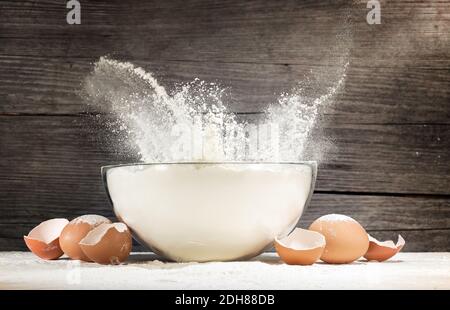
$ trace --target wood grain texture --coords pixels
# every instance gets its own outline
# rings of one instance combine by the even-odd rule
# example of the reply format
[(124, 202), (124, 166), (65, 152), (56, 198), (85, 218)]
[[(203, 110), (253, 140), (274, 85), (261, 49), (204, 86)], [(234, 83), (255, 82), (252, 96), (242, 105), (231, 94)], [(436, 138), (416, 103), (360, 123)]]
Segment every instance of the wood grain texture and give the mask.
[[(307, 227), (320, 216), (332, 213), (345, 214), (350, 214), (368, 230), (373, 231), (387, 230), (392, 231), (446, 229), (450, 229), (450, 203), (448, 198), (440, 198), (389, 196), (367, 194), (363, 195), (331, 194), (316, 191), (310, 205), (306, 210), (298, 224), (302, 227)], [(88, 212), (102, 215), (110, 218), (114, 218), (111, 207), (102, 188), (97, 191), (87, 194), (92, 204), (85, 205), (83, 196), (77, 199), (75, 195), (78, 191), (74, 190), (64, 203), (49, 202), (44, 188), (40, 192), (42, 197), (34, 197), (33, 204), (27, 203), (29, 197), (23, 193), (22, 201), (18, 201), (14, 204), (2, 200), (3, 205), (2, 209), (3, 215), (0, 220), (0, 224), (18, 224), (35, 225), (49, 218), (63, 217), (71, 219)]]
[[(407, 240), (403, 251), (414, 252), (442, 252), (447, 250), (450, 245), (448, 236), (450, 232), (450, 229), (421, 230), (408, 230), (402, 231), (394, 230), (372, 231), (368, 230), (369, 233), (380, 240), (393, 240), (396, 242), (398, 234), (400, 234)], [(23, 240), (23, 235), (26, 235), (35, 225), (27, 223), (15, 223), (11, 224), (0, 224), (0, 249), (11, 251), (20, 251), (27, 250), (26, 246)], [(133, 251), (148, 251), (148, 249), (135, 241), (133, 241)]]
[[(450, 126), (444, 125), (381, 126), (374, 125), (329, 125), (325, 129), (326, 134), (334, 139), (335, 147), (329, 150), (328, 157), (321, 167), (317, 186), (318, 190), (397, 193), (430, 194), (448, 195), (450, 187), (449, 158)], [(82, 186), (89, 183), (92, 177), (97, 177), (99, 166), (120, 161), (125, 162), (136, 159), (124, 153), (114, 155), (105, 146), (97, 145), (97, 133), (91, 126), (90, 118), (81, 116), (61, 116), (55, 117), (29, 116), (13, 117), (3, 116), (0, 123), (1, 143), (4, 147), (0, 149), (2, 176), (3, 181), (10, 187), (16, 182), (32, 177), (44, 179), (48, 176), (57, 184), (71, 178)]]
[(449, 67), (448, 32), (449, 20), (448, 11), (450, 4), (446, 1), (382, 1), (383, 13), (383, 23), (374, 27), (366, 23), (367, 10), (365, 1), (273, 1), (212, 1), (204, 0), (186, 1), (182, 0), (172, 1), (83, 1), (83, 13), (82, 24), (75, 26), (67, 25), (65, 19), (66, 9), (64, 3), (55, 0), (42, 2), (1, 1), (0, 17), (2, 21), (0, 54), (10, 55), (13, 50), (17, 54), (33, 56), (70, 57), (97, 57), (111, 53), (131, 59), (214, 61), (225, 62), (325, 64), (336, 56), (332, 53), (343, 39), (339, 35), (344, 29), (342, 21), (349, 17), (354, 25), (353, 44), (351, 50), (352, 56), (360, 62), (379, 67), (402, 66)]
[[(393, 123), (397, 124), (420, 123), (450, 123), (450, 75), (448, 70), (434, 70), (419, 68), (376, 68), (351, 66), (348, 71), (345, 85), (333, 104), (324, 107), (324, 113), (335, 122), (344, 123)], [(318, 96), (327, 92), (327, 88), (333, 85), (340, 77), (337, 69), (323, 68), (312, 65), (287, 65), (197, 62), (160, 62), (136, 61), (135, 64), (151, 72), (160, 80), (162, 85), (171, 90), (176, 83), (189, 82), (195, 77), (208, 81), (219, 83), (228, 89), (226, 103), (233, 112), (262, 112), (269, 104), (276, 103), (279, 93), (290, 91), (297, 86), (298, 82), (307, 78), (315, 79), (320, 85), (312, 88)], [(79, 95), (84, 79), (94, 67), (91, 60), (73, 58), (67, 59), (53, 59), (42, 57), (0, 56), (0, 95), (3, 99), (0, 108), (0, 113), (24, 113), (73, 114), (87, 112), (86, 102)], [(90, 112), (105, 112), (100, 110)]]
[[(351, 125), (325, 124), (324, 133), (334, 141), (335, 145), (329, 149), (319, 171), (317, 189), (322, 191), (353, 192), (367, 192), (450, 195), (450, 126), (446, 125)], [(101, 165), (123, 162), (137, 161), (137, 157), (123, 151), (119, 153), (113, 153), (114, 140), (98, 141), (100, 135), (91, 117), (87, 116), (0, 116), (0, 144), (4, 147), (0, 148), (0, 168), (3, 172), (0, 177), (6, 189), (21, 190), (19, 182), (34, 181), (38, 184), (45, 180), (48, 184), (61, 185), (67, 184), (67, 190), (72, 190), (74, 185), (86, 192), (93, 191), (88, 187), (98, 183), (98, 172)], [(55, 194), (55, 198), (63, 199), (64, 195)]]
[(109, 55), (120, 60), (128, 60), (152, 72), (169, 90), (175, 83), (189, 81), (196, 77), (230, 87), (229, 105), (231, 110), (245, 114), (239, 117), (257, 118), (266, 105), (275, 101), (279, 93), (288, 91), (304, 78), (317, 79), (319, 94), (336, 80), (335, 73), (346, 59), (349, 63), (345, 86), (336, 98), (335, 103), (323, 111), (323, 133), (335, 142), (320, 168), (316, 195), (300, 223), (303, 227), (322, 214), (334, 212), (352, 215), (377, 237), (394, 238), (398, 231), (407, 239), (406, 251), (449, 251), (450, 162), (450, 2), (441, 0), (382, 1), (382, 24), (371, 26), (366, 23), (366, 0), (348, 1), (266, 1), (258, 0), (242, 1), (176, 0), (172, 1), (112, 0), (82, 1), (82, 25), (67, 25), (65, 2), (57, 0), (33, 1), (0, 1), (0, 250), (24, 249), (22, 235), (40, 221), (57, 216), (74, 217), (88, 212), (113, 216), (103, 191), (98, 169), (101, 165), (136, 160), (131, 154), (113, 152), (110, 143), (97, 140), (103, 133), (92, 126), (84, 103), (77, 94), (86, 75), (100, 56)]
[[(315, 218), (328, 213), (339, 213), (350, 214), (370, 230), (375, 230), (381, 237), (388, 236), (384, 231), (401, 231), (412, 239), (409, 250), (425, 250), (423, 238), (433, 236), (436, 240), (432, 250), (443, 250), (449, 246), (447, 238), (437, 236), (436, 230), (450, 230), (450, 213), (449, 180), (445, 169), (448, 162), (448, 154), (440, 153), (441, 146), (434, 148), (420, 146), (427, 131), (430, 138), (439, 133), (441, 139), (448, 142), (450, 126), (413, 126), (401, 133), (396, 126), (376, 126), (372, 125), (350, 126), (327, 128), (337, 134), (338, 152), (334, 160), (325, 163), (319, 171), (317, 190), (310, 207), (302, 218), (301, 225), (306, 228)], [(83, 116), (2, 116), (0, 124), (0, 138), (1, 150), (0, 201), (2, 216), (0, 220), (0, 243), (7, 249), (25, 249), (20, 237), (42, 220), (55, 217), (72, 218), (89, 212), (112, 217), (112, 213), (104, 192), (100, 177), (99, 166), (130, 160), (128, 154), (112, 154), (107, 145), (99, 144), (90, 126), (90, 118)], [(360, 191), (368, 194), (350, 195), (323, 192), (330, 191)], [(412, 132), (414, 128), (424, 129), (409, 137), (405, 132)], [(413, 170), (408, 156), (418, 159)], [(417, 193), (426, 194), (435, 193), (435, 197), (419, 197)], [(437, 156), (444, 156), (441, 167), (436, 161)], [(396, 194), (397, 192), (410, 193), (405, 195)], [(380, 192), (376, 195), (369, 194), (374, 191)], [(419, 156), (415, 154), (415, 150), (420, 150)]]
[[(450, 247), (450, 198), (442, 198), (405, 197), (385, 196), (324, 194), (319, 192), (314, 195), (311, 204), (302, 217), (299, 223), (299, 227), (306, 228), (317, 218), (325, 214), (333, 213), (350, 214), (364, 226), (370, 234), (381, 240), (396, 240), (398, 233), (407, 239), (406, 251), (444, 251)], [(41, 221), (55, 217), (64, 217), (70, 219), (87, 212), (104, 215), (114, 220), (114, 216), (104, 194), (99, 190), (76, 199), (77, 190), (68, 195), (68, 199), (63, 202), (56, 200), (52, 202), (43, 190), (39, 198), (33, 197), (33, 204), (28, 203), (30, 197), (24, 195), (22, 201), (15, 201), (13, 205), (7, 201), (1, 201), (3, 206), (1, 211), (4, 216), (0, 219), (0, 249), (19, 250), (26, 250), (22, 237), (27, 234), (31, 229)], [(135, 242), (134, 251), (145, 251), (144, 247)]]
[(302, 227), (308, 227), (314, 220), (323, 215), (332, 213), (343, 214), (349, 214), (369, 231), (394, 231), (419, 230), (450, 229), (450, 200), (446, 198), (411, 197), (372, 195), (325, 194), (317, 191), (314, 195), (310, 205), (302, 217), (299, 224)]

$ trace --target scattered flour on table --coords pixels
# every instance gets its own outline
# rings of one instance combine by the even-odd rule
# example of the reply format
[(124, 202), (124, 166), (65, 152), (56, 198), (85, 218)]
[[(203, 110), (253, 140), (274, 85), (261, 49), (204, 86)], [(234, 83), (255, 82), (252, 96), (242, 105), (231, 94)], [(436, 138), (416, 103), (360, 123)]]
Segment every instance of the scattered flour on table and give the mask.
[(54, 261), (45, 261), (37, 258), (30, 252), (0, 252), (0, 288), (28, 288), (85, 289), (352, 289), (424, 289), (450, 289), (450, 253), (400, 253), (393, 259), (383, 263), (359, 261), (345, 265), (331, 265), (320, 263), (309, 266), (292, 266), (281, 263), (275, 253), (266, 253), (250, 261), (240, 262), (184, 263), (167, 263), (155, 260), (155, 256), (147, 257), (141, 253), (134, 253), (128, 265), (104, 266), (91, 263), (83, 263), (62, 259)]

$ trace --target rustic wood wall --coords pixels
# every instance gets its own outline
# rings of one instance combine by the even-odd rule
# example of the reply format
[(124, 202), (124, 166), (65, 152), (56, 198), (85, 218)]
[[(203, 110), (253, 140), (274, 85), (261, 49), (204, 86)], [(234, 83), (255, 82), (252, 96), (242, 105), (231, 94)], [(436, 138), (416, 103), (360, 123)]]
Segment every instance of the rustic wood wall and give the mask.
[(82, 25), (67, 25), (65, 0), (1, 0), (0, 7), (0, 250), (24, 250), (22, 235), (39, 222), (52, 217), (73, 217), (87, 213), (112, 214), (102, 187), (99, 166), (128, 160), (122, 155), (113, 153), (104, 145), (98, 143), (95, 135), (85, 122), (89, 117), (84, 104), (77, 95), (82, 80), (99, 56), (108, 55), (134, 62), (152, 71), (167, 85), (197, 77), (231, 86), (233, 94), (232, 110), (249, 114), (261, 111), (264, 105), (275, 100), (277, 93), (288, 89), (306, 73), (332, 65), (331, 45), (342, 29), (340, 21), (348, 12), (352, 22), (353, 44), (350, 50), (350, 65), (345, 89), (327, 113), (328, 121), (323, 131), (335, 141), (336, 146), (321, 167), (313, 202), (300, 223), (306, 225), (319, 215), (335, 212), (351, 215), (365, 225), (370, 232), (379, 237), (393, 238), (400, 232), (407, 240), (407, 251), (449, 251), (450, 244), (450, 2), (446, 0), (381, 1), (382, 25), (366, 24), (366, 1), (307, 0), (269, 1), (225, 1), (205, 0), (181, 1), (106, 0), (92, 1), (82, 0)]

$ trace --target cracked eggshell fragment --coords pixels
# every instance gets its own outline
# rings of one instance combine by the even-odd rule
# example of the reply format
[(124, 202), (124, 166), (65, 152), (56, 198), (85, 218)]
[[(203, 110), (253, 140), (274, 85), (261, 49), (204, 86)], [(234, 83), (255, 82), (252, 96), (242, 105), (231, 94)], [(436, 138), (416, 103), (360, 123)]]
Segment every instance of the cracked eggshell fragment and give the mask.
[(108, 218), (98, 215), (84, 215), (74, 219), (65, 227), (61, 233), (60, 238), (60, 246), (64, 253), (72, 259), (76, 260), (91, 261), (83, 252), (80, 247), (79, 242), (92, 230), (98, 226), (104, 223), (112, 223)]
[(123, 223), (115, 223), (111, 224), (102, 224), (91, 231), (80, 242), (80, 246), (84, 253), (93, 261), (100, 264), (119, 264), (125, 261), (128, 257), (132, 247), (132, 239), (131, 234), (127, 226)]
[(61, 233), (64, 228), (69, 222), (67, 219), (59, 218), (44, 221), (30, 231), (28, 235), (24, 236), (24, 240), (26, 244), (30, 251), (39, 257), (43, 259), (50, 260), (56, 259), (63, 255), (63, 251), (62, 250), (59, 243), (59, 238)]
[(285, 263), (292, 265), (310, 265), (316, 262), (322, 254), (325, 247), (325, 237), (320, 233), (304, 229), (296, 228), (292, 233), (285, 237), (280, 239), (276, 238), (275, 241), (275, 248), (278, 254)]
[(404, 245), (405, 245), (405, 241), (401, 235), (398, 235), (398, 240), (396, 244), (391, 240), (381, 242), (369, 235), (369, 246), (368, 250), (364, 256), (368, 261), (377, 261), (381, 262), (386, 260), (392, 257), (399, 252), (400, 252)]

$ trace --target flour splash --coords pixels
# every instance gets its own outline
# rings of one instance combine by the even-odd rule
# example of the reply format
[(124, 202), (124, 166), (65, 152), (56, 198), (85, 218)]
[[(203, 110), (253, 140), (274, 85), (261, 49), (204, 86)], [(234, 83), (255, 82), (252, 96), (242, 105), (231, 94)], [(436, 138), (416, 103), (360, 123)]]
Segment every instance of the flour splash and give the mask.
[(219, 85), (195, 79), (191, 82), (180, 85), (170, 93), (162, 86), (152, 74), (127, 62), (121, 62), (103, 57), (95, 65), (93, 70), (85, 81), (84, 89), (90, 104), (94, 109), (106, 112), (109, 119), (108, 127), (111, 132), (120, 132), (124, 137), (116, 147), (134, 149), (142, 162), (168, 162), (197, 161), (216, 162), (237, 161), (292, 162), (305, 160), (307, 147), (311, 140), (311, 133), (317, 124), (321, 109), (332, 101), (333, 97), (344, 84), (347, 65), (342, 66), (337, 80), (325, 93), (315, 98), (307, 95), (304, 88), (300, 85), (290, 93), (281, 94), (277, 102), (269, 105), (259, 120), (244, 119), (229, 111), (225, 101), (227, 90)]

